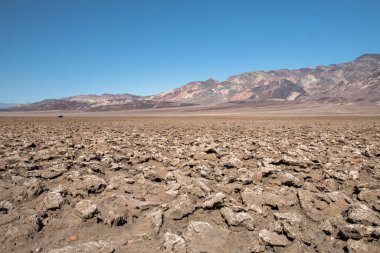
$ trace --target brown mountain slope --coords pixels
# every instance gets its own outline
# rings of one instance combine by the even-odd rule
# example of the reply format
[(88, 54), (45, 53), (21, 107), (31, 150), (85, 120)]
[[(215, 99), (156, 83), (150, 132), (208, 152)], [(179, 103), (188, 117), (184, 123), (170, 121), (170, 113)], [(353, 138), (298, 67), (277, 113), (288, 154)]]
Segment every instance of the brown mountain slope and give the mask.
[(101, 111), (114, 111), (123, 110), (140, 109), (163, 108), (186, 106), (192, 105), (193, 104), (170, 101), (164, 101), (144, 100), (141, 96), (137, 96), (128, 94), (115, 95), (109, 94), (105, 94), (101, 95), (84, 95), (76, 96), (60, 99), (49, 99), (34, 103), (16, 106), (17, 107), (7, 108), (2, 111), (38, 111), (61, 110)]
[(127, 94), (82, 95), (59, 99), (50, 99), (30, 104), (4, 109), (8, 111), (29, 111), (62, 110), (102, 111), (138, 109), (161, 108), (187, 106), (196, 104), (207, 105), (233, 102), (282, 101), (288, 101), (328, 103), (365, 102), (375, 104), (380, 104), (380, 54), (365, 54), (350, 62), (312, 68), (304, 68), (292, 70), (284, 69), (278, 70), (249, 72), (229, 77), (226, 81), (222, 82), (212, 79), (205, 81), (191, 82), (183, 86), (168, 92), (146, 97)]
[(357, 99), (359, 98), (367, 100), (375, 99), (380, 97), (380, 54), (367, 54), (361, 56), (354, 61), (341, 64), (335, 64), (327, 66), (320, 66), (313, 68), (305, 68), (293, 70), (286, 69), (269, 71), (259, 71), (244, 73), (238, 75), (232, 76), (222, 83), (211, 79), (204, 82), (193, 82), (172, 91), (151, 97), (156, 100), (189, 102), (206, 104), (211, 103), (218, 103), (232, 101), (238, 101), (248, 99), (260, 100), (265, 99), (281, 99), (286, 100), (305, 99), (317, 101), (322, 98), (331, 97), (342, 97), (346, 99)]

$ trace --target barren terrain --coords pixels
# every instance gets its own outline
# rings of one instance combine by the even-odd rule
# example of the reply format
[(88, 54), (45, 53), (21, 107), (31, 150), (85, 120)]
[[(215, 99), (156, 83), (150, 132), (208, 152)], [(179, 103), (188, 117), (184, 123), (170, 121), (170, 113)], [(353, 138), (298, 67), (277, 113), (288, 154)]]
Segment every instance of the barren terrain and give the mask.
[[(271, 252), (380, 252), (380, 116), (278, 117), (153, 117), (78, 117), (69, 117), (57, 118), (52, 112), (44, 117), (0, 117), (0, 252), (92, 252)], [(378, 114), (377, 108), (367, 111)]]
[(347, 104), (343, 103), (337, 104), (332, 104), (288, 102), (286, 103), (279, 101), (263, 101), (259, 102), (234, 102), (222, 104), (208, 105), (199, 105), (183, 107), (169, 108), (142, 109), (128, 110), (95, 112), (91, 112), (76, 110), (60, 110), (38, 111), (16, 111), (12, 112), (0, 111), (0, 116), (7, 117), (28, 117), (32, 116), (45, 117), (55, 117), (59, 115), (74, 117), (115, 117), (134, 116), (138, 117), (143, 116), (147, 117), (173, 116), (179, 117), (186, 116), (219, 116), (217, 117), (236, 116), (264, 116), (262, 117), (272, 116), (340, 116), (344, 115), (349, 116), (380, 116), (380, 105), (364, 104)]

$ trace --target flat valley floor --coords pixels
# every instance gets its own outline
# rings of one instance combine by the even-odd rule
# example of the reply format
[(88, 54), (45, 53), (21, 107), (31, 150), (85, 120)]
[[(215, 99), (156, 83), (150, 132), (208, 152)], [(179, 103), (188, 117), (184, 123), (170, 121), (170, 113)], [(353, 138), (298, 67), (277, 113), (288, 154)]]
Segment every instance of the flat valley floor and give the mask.
[(44, 117), (0, 117), (0, 252), (48, 252), (53, 253), (94, 252), (272, 252), (280, 253), (299, 252), (380, 252), (380, 116), (279, 117), (136, 117), (57, 117), (48, 115)]

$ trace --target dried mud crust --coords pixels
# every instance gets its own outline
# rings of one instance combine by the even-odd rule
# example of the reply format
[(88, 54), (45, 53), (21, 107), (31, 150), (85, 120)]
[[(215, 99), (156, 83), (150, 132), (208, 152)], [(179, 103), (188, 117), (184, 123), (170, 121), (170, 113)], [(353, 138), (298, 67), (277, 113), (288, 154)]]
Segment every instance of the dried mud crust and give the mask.
[(0, 252), (7, 252), (190, 252), (380, 252), (380, 118), (347, 118), (294, 118), (290, 119), (228, 118), (53, 118), (0, 118)]

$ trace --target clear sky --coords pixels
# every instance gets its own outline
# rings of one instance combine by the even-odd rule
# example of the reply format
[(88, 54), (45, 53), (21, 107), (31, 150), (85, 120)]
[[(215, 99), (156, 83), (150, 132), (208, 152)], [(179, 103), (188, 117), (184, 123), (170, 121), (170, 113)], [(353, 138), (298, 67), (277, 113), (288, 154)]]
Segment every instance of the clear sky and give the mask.
[(126, 93), (148, 95), (169, 90), (191, 81), (204, 80), (211, 77), (222, 81), (231, 75), (249, 71), (312, 66), (350, 61), (364, 53), (380, 53), (380, 0), (374, 0), (168, 0), (34, 0), (0, 0), (0, 102), (17, 102), (22, 103), (81, 94)]

